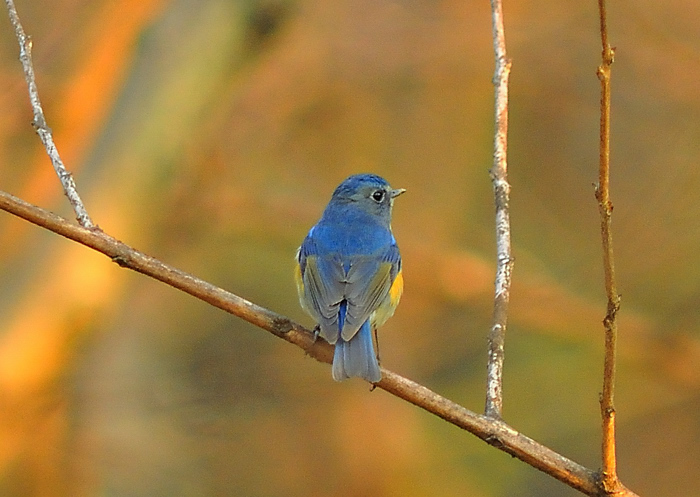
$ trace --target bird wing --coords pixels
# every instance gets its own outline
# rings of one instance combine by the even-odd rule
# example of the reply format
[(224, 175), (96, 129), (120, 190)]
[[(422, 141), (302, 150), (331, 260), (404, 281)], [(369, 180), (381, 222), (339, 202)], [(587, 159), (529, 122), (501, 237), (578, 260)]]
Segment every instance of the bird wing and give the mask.
[(306, 237), (299, 250), (298, 257), (301, 284), (299, 289), (304, 307), (316, 318), (319, 324), (321, 336), (330, 343), (336, 343), (339, 335), (346, 341), (350, 340), (385, 300), (389, 294), (393, 283), (400, 270), (401, 260), (395, 241), (382, 252), (370, 255), (350, 255), (342, 257), (338, 253), (319, 255), (316, 244), (312, 237)]
[(379, 254), (367, 256), (352, 256), (346, 279), (347, 283), (345, 297), (348, 303), (344, 326), (341, 337), (345, 340), (352, 338), (365, 321), (381, 306), (389, 294), (393, 283), (400, 269), (401, 260), (398, 248), (393, 242), (385, 251)]
[(306, 237), (299, 250), (298, 257), (301, 278), (300, 295), (306, 309), (318, 322), (323, 338), (330, 343), (335, 343), (338, 337), (339, 305), (344, 300), (345, 280), (343, 266), (339, 256), (319, 256), (316, 244), (312, 237)]

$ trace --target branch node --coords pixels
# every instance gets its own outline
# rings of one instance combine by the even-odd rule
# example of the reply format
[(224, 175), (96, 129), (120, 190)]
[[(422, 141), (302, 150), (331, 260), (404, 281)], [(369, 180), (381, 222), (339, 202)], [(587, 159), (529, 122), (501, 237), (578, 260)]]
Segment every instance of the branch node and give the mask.
[(607, 66), (611, 66), (614, 62), (615, 54), (615, 47), (606, 46), (603, 51), (602, 54), (603, 63)]
[(129, 260), (126, 256), (119, 254), (121, 255), (116, 255), (111, 257), (112, 262), (116, 263), (119, 266), (123, 268), (130, 268)]
[(275, 317), (272, 322), (273, 333), (278, 334), (285, 334), (291, 331), (293, 327), (291, 320), (285, 317)]
[(487, 443), (492, 446), (501, 450), (503, 450), (505, 446), (503, 442), (500, 437), (495, 434), (490, 434), (484, 439), (486, 443)]
[(35, 118), (32, 120), (31, 124), (37, 134), (42, 135), (42, 133), (47, 134), (52, 134), (53, 130), (48, 126), (43, 115), (44, 114), (37, 114)]

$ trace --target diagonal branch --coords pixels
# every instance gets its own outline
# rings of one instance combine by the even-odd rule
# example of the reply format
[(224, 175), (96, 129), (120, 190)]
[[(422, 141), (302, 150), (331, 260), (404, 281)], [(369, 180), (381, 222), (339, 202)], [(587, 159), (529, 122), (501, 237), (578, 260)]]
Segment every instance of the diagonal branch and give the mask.
[(20, 58), (23, 68), (34, 118), (32, 124), (40, 138), (52, 163), (60, 182), (81, 226), (88, 228), (95, 227), (89, 216), (77, 191), (76, 186), (71, 174), (65, 167), (53, 140), (52, 132), (46, 121), (38, 92), (31, 54), (32, 42), (29, 36), (25, 33), (16, 10), (13, 0), (5, 0), (12, 26), (13, 25), (20, 49)]
[(506, 54), (503, 14), (501, 0), (492, 0), (492, 19), (495, 60), (495, 72), (493, 82), (495, 86), (495, 117), (494, 162), (491, 172), (495, 198), (496, 211), (497, 267), (495, 282), (495, 292), (493, 322), (488, 339), (487, 387), (485, 413), (489, 417), (500, 418), (502, 413), (502, 374), (504, 358), (504, 343), (507, 323), (512, 267), (509, 207), (510, 186), (507, 177), (508, 88), (511, 63)]
[[(86, 229), (69, 222), (55, 214), (23, 201), (7, 193), (0, 191), (0, 209), (104, 254), (120, 266), (147, 275), (245, 320), (299, 347), (316, 360), (327, 363), (332, 361), (333, 348), (321, 339), (315, 341), (313, 333), (288, 318), (262, 307), (136, 250), (96, 228)], [(493, 446), (548, 474), (587, 495), (596, 496), (601, 494), (596, 473), (525, 436), (500, 420), (477, 414), (459, 405), (421, 385), (383, 368), (381, 381), (376, 386), (469, 432)], [(631, 497), (636, 495), (623, 488), (627, 493), (618, 494)]]
[(605, 330), (605, 350), (603, 388), (600, 398), (602, 421), (602, 460), (601, 485), (606, 492), (613, 495), (622, 487), (617, 474), (616, 461), (614, 391), (616, 360), (617, 322), (616, 318), (620, 305), (620, 297), (617, 291), (613, 253), (612, 226), (612, 217), (613, 205), (610, 199), (609, 185), (610, 167), (610, 113), (611, 91), (610, 87), (611, 67), (614, 60), (614, 51), (608, 43), (606, 8), (605, 0), (599, 0), (600, 29), (602, 48), (602, 61), (596, 73), (601, 83), (599, 181), (595, 192), (601, 218), (601, 227), (605, 281), (607, 300), (607, 311), (603, 322)]

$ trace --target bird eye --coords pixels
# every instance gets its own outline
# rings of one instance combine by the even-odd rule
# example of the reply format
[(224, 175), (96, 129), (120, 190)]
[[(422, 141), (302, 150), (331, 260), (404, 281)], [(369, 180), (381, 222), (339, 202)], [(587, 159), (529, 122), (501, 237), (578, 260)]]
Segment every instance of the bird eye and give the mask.
[(371, 195), (372, 199), (379, 203), (383, 200), (385, 196), (385, 192), (382, 190), (375, 190)]

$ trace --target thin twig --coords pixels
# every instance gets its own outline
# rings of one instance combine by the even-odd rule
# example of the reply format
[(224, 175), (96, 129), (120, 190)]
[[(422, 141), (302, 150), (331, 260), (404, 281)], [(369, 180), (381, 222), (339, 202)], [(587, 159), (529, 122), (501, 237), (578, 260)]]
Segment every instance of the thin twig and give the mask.
[(54, 143), (51, 130), (46, 121), (39, 97), (31, 55), (32, 42), (29, 36), (25, 33), (16, 10), (13, 0), (5, 0), (12, 26), (13, 25), (20, 49), (20, 58), (23, 68), (34, 118), (32, 124), (40, 138), (52, 163), (60, 182), (81, 226), (92, 229), (94, 226), (77, 191), (75, 183), (70, 172), (66, 169)]
[[(299, 347), (316, 360), (326, 363), (332, 363), (333, 347), (321, 339), (315, 340), (313, 332), (285, 317), (248, 301), (134, 249), (98, 229), (86, 229), (71, 223), (50, 212), (23, 201), (7, 193), (0, 191), (0, 208), (32, 223), (107, 255), (114, 262), (121, 266), (149, 276), (243, 319)], [(382, 379), (378, 387), (439, 417), (450, 423), (471, 433), (495, 447), (521, 460), (587, 495), (600, 496), (599, 480), (596, 473), (534, 441), (498, 419), (477, 414), (459, 405), (421, 385), (383, 368)], [(634, 493), (624, 489), (620, 496), (635, 497)]]
[(506, 331), (513, 261), (511, 254), (509, 207), (510, 186), (507, 179), (508, 84), (511, 62), (507, 57), (504, 31), (503, 14), (501, 0), (492, 0), (492, 24), (495, 59), (495, 70), (493, 83), (495, 87), (495, 116), (494, 163), (490, 172), (494, 190), (496, 211), (497, 263), (493, 321), (488, 340), (487, 386), (485, 410), (486, 417), (500, 418), (502, 414), (502, 376), (504, 357), (504, 343)]
[(613, 209), (609, 189), (610, 163), (610, 111), (611, 91), (610, 86), (611, 68), (614, 58), (614, 51), (608, 43), (606, 11), (605, 0), (599, 0), (600, 28), (602, 47), (602, 61), (597, 72), (601, 85), (600, 116), (600, 141), (599, 182), (596, 189), (596, 193), (601, 219), (601, 227), (605, 284), (607, 299), (607, 311), (603, 321), (605, 332), (605, 353), (603, 387), (600, 401), (602, 420), (602, 457), (601, 486), (607, 494), (615, 495), (621, 487), (616, 468), (616, 451), (614, 393), (616, 357), (617, 323), (616, 317), (620, 306), (620, 299), (616, 285), (613, 249), (611, 218)]

